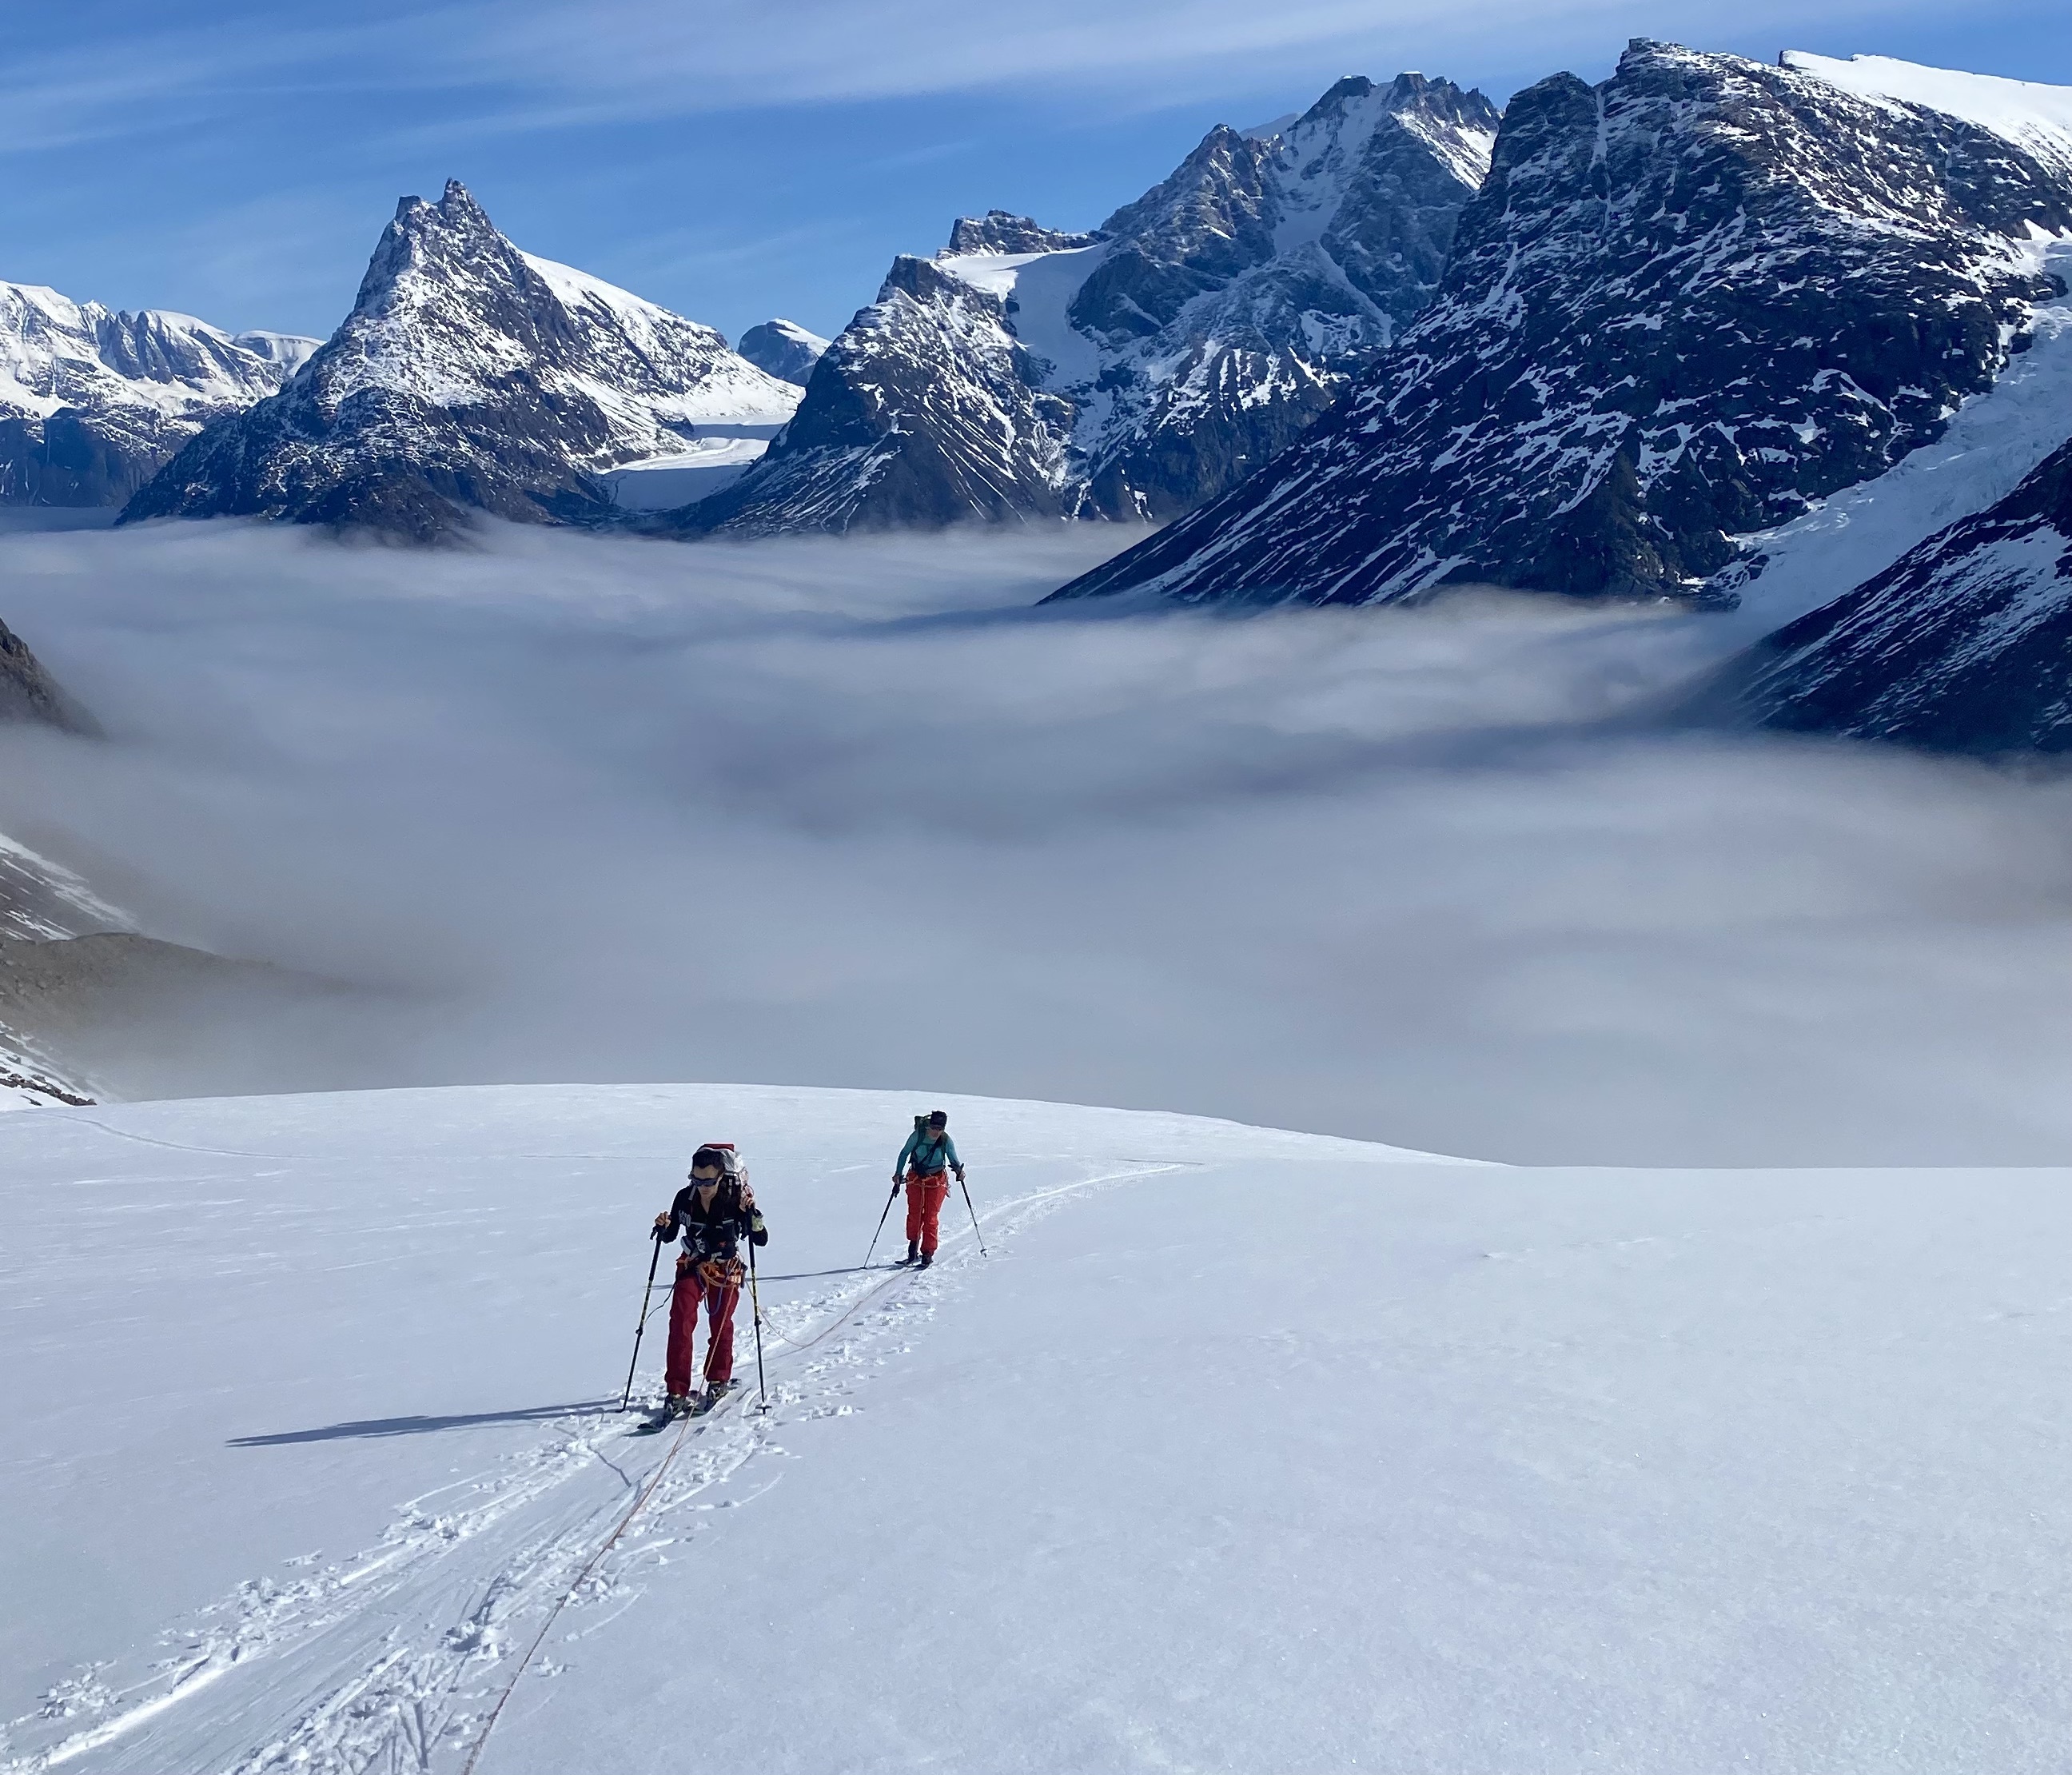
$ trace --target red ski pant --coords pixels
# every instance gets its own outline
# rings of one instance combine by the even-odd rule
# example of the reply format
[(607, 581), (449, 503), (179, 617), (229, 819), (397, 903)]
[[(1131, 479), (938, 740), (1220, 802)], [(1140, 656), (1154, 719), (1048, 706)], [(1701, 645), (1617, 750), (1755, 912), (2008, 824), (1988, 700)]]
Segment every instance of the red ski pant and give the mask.
[(669, 1395), (681, 1396), (689, 1393), (695, 1333), (701, 1301), (707, 1304), (710, 1341), (703, 1372), (707, 1382), (723, 1385), (732, 1378), (734, 1346), (734, 1315), (740, 1290), (738, 1283), (714, 1283), (695, 1266), (679, 1271), (672, 1292), (665, 1365), (665, 1386)]
[(923, 1253), (931, 1254), (939, 1248), (939, 1218), (948, 1188), (948, 1175), (939, 1172), (927, 1176), (910, 1169), (906, 1181), (907, 1202), (906, 1235), (910, 1245), (918, 1243)]

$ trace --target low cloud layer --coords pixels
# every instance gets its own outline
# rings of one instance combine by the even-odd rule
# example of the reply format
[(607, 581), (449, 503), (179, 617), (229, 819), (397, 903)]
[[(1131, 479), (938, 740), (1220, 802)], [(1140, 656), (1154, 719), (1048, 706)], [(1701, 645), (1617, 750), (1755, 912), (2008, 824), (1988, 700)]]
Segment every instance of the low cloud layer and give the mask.
[(480, 552), (430, 556), (339, 546), (307, 533), (182, 525), (143, 532), (0, 537), (6, 616), (113, 731), (102, 747), (9, 735), (0, 824), (61, 848), (165, 936), (421, 996), (294, 1065), (340, 1083), (581, 1078), (754, 1080), (984, 1092), (1188, 1110), (1505, 1159), (1683, 1163), (2062, 1160), (2071, 1146), (2072, 790), (1881, 750), (1632, 732), (1609, 723), (1741, 638), (1720, 620), (1606, 615), (1476, 595), (1426, 612), (1295, 612), (1246, 619), (1029, 607), (1122, 538), (1096, 528), (997, 536), (683, 547), (500, 530)]

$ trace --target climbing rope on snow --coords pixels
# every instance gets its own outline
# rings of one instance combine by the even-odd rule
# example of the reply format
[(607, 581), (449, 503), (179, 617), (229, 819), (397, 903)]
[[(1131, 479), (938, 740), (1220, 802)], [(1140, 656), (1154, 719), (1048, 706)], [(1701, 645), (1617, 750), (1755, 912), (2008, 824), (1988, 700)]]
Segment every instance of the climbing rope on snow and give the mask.
[(462, 1775), (472, 1775), (483, 1748), (508, 1701), (560, 1615), (650, 1500), (680, 1452), (695, 1419), (684, 1418), (670, 1448), (618, 1525), (591, 1555), (549, 1612), (495, 1702), (462, 1768)]
[[(652, 1498), (684, 1444), (692, 1427), (713, 1422), (709, 1415), (702, 1419), (684, 1418), (670, 1448), (619, 1523), (590, 1556), (551, 1608), (495, 1701), (462, 1769), (460, 1775), (473, 1775), (480, 1756), (512, 1695), (566, 1605), (572, 1600)], [(864, 1291), (832, 1320), (801, 1342), (771, 1332), (772, 1336), (796, 1351), (808, 1350), (835, 1333), (861, 1310), (901, 1283), (912, 1283), (922, 1272), (901, 1267)], [(1151, 1163), (1137, 1171), (1108, 1174), (1031, 1193), (989, 1209), (989, 1217), (1096, 1185), (1180, 1168), (1177, 1165)], [(978, 1237), (979, 1217), (972, 1211), (974, 1235)], [(643, 1307), (643, 1326), (648, 1316)]]

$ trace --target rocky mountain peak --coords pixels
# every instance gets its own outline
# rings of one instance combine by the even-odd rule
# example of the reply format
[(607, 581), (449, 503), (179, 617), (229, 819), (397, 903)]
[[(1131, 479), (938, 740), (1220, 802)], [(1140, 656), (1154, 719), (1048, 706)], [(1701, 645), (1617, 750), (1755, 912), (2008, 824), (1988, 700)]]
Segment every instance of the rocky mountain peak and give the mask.
[(437, 204), (413, 195), (400, 198), (393, 217), (378, 241), (356, 299), (356, 310), (376, 309), (396, 286), (426, 268), (476, 257), (502, 261), (506, 272), (516, 280), (523, 275), (511, 262), (517, 256), (465, 186), (457, 179), (448, 180)]
[(738, 355), (767, 374), (803, 389), (814, 366), (831, 342), (794, 322), (778, 317), (746, 330), (734, 347)]
[(2072, 186), (2008, 139), (1948, 113), (1867, 101), (1807, 72), (1636, 39), (1601, 87), (1561, 73), (1518, 95), (1504, 114), (1487, 181), (1463, 212), (1437, 301), (1322, 425), (1262, 474), (1068, 590), (1153, 584), (1175, 596), (1393, 601), (1467, 580), (1589, 596), (1725, 599), (1732, 587), (1706, 583), (1738, 560), (1736, 535), (1787, 521), (1827, 492), (1877, 475), (1935, 432), (1956, 402), (1991, 385), (2046, 280), (2029, 243), (2072, 226)]
[(800, 392), (736, 356), (717, 332), (575, 269), (525, 253), (500, 233), (465, 186), (452, 180), (437, 204), (405, 197), (379, 238), (352, 313), (282, 393), (196, 441), (133, 500), (124, 518), (240, 513), (335, 524), (372, 524), (426, 540), (449, 532), (468, 506), (520, 520), (600, 521), (611, 515), (612, 496), (597, 476), (681, 452), (702, 425), (781, 424), (797, 404)]
[(1069, 250), (1090, 246), (1104, 237), (1097, 232), (1077, 233), (1044, 228), (1030, 218), (995, 208), (981, 217), (960, 217), (953, 224), (948, 243), (938, 257), (985, 254), (1010, 255)]
[(861, 312), (816, 370), (799, 417), (755, 470), (680, 520), (685, 529), (770, 531), (1063, 512), (1135, 518), (1174, 517), (1221, 492), (1290, 443), (1434, 294), (1457, 220), (1486, 168), (1496, 115), (1486, 100), (1445, 81), (1405, 75), (1383, 87), (1358, 76), (1340, 81), (1306, 111), (1248, 133), (1219, 126), (1207, 133), (1168, 178), (1084, 234), (1054, 230), (1002, 210), (960, 220), (935, 260), (898, 259), (875, 304)]
[(165, 311), (118, 311), (94, 302), (79, 303), (44, 286), (0, 282), (0, 504), (82, 506), (119, 504), (209, 420), (245, 406), (278, 389), (318, 343), (278, 333), (233, 334), (189, 315)]

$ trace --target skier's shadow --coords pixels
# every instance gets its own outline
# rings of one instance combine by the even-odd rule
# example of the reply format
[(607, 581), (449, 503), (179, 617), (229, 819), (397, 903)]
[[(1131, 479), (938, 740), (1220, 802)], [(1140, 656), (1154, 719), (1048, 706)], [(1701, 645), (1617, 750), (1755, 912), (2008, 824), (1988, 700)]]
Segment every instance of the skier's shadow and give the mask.
[(265, 1448), (339, 1439), (378, 1438), (421, 1434), (491, 1424), (523, 1424), (575, 1415), (593, 1415), (615, 1407), (617, 1402), (606, 1398), (499, 1412), (436, 1416), (418, 1415), (343, 1423), (317, 1428), (230, 1439), (225, 1446), (234, 1448)]

